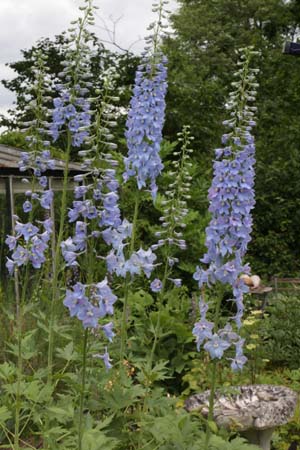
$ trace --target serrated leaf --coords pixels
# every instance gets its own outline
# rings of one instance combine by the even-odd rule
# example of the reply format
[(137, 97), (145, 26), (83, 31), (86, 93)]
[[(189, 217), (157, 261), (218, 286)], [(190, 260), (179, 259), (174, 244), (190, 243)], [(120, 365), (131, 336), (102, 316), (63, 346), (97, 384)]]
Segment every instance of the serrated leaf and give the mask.
[(0, 423), (2, 423), (4, 425), (6, 421), (10, 419), (12, 416), (11, 412), (10, 412), (6, 406), (1, 406), (0, 409)]
[(97, 427), (98, 430), (101, 430), (107, 427), (112, 421), (114, 417), (114, 415), (111, 415), (107, 417), (98, 424)]
[(37, 402), (40, 398), (41, 387), (41, 383), (37, 380), (34, 380), (26, 385), (26, 387), (24, 390), (23, 394), (27, 399), (32, 401), (33, 402)]
[(86, 450), (113, 450), (117, 448), (118, 442), (116, 439), (108, 437), (101, 431), (97, 429), (89, 429), (91, 430), (86, 430), (83, 435), (82, 444), (83, 449)]
[(50, 418), (52, 415), (52, 418), (57, 420), (60, 423), (64, 424), (68, 422), (69, 420), (73, 419), (74, 411), (74, 410), (71, 404), (69, 404), (64, 408), (56, 406), (51, 406), (47, 408)]
[(9, 379), (14, 375), (16, 371), (15, 366), (10, 363), (6, 362), (0, 365), (0, 378), (4, 380), (8, 380)]
[(153, 304), (153, 298), (150, 294), (145, 291), (141, 289), (133, 293), (131, 292), (129, 296), (129, 305), (137, 309), (141, 309), (143, 310), (144, 308)]
[(78, 353), (74, 351), (74, 345), (72, 341), (71, 341), (62, 349), (57, 349), (57, 355), (58, 357), (66, 360), (67, 361), (76, 360), (78, 355)]

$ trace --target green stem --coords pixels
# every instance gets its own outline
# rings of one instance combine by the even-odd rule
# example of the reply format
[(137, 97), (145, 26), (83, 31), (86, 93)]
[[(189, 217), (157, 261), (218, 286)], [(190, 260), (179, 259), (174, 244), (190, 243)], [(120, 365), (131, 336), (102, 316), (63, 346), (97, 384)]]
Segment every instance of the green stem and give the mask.
[[(123, 307), (121, 327), (121, 335), (120, 358), (121, 362), (126, 355), (125, 349), (127, 338), (127, 321), (128, 301), (129, 295), (130, 275), (127, 273), (125, 281), (124, 302)], [(135, 246), (136, 232), (138, 215), (139, 205), (139, 196), (137, 192), (135, 199), (135, 204), (133, 220), (132, 227), (132, 232), (129, 253), (129, 255), (132, 255)]]
[(52, 384), (53, 364), (54, 338), (54, 333), (56, 317), (56, 307), (59, 297), (59, 285), (58, 280), (60, 269), (60, 265), (61, 251), (60, 246), (63, 239), (65, 225), (65, 221), (67, 205), (68, 178), (69, 172), (69, 165), (72, 140), (71, 134), (69, 131), (68, 133), (65, 165), (64, 172), (63, 187), (62, 194), (60, 212), (60, 220), (58, 236), (56, 242), (56, 246), (53, 267), (53, 273), (52, 286), (53, 284), (52, 299), (50, 312), (49, 327), (48, 361), (48, 384)]
[[(20, 426), (21, 422), (20, 418), (22, 402), (21, 399), (21, 388), (23, 367), (22, 344), (23, 323), (24, 319), (23, 314), (25, 301), (28, 294), (28, 288), (30, 277), (29, 264), (26, 265), (24, 278), (22, 281), (22, 294), (20, 295), (19, 274), (17, 268), (14, 275), (16, 302), (16, 317), (17, 339), (17, 346), (18, 350), (17, 359), (17, 380), (16, 387), (15, 410), (14, 448), (15, 450), (19, 450), (20, 438), (23, 429), (20, 431)], [(37, 106), (36, 110), (37, 128), (41, 127), (42, 117), (42, 111), (41, 107), (43, 100), (42, 96), (44, 75), (43, 67), (43, 62), (40, 58), (39, 63), (39, 71), (37, 93)], [(10, 178), (10, 185), (12, 216), (12, 227), (13, 235), (15, 235), (15, 226), (13, 216), (14, 203), (13, 194), (12, 179)], [(35, 155), (39, 152), (40, 137), (39, 136), (34, 129), (33, 132), (37, 138), (34, 151)], [(36, 180), (33, 175), (31, 182), (31, 192), (35, 191)], [(29, 215), (29, 222), (32, 222), (34, 210), (32, 210)]]
[[(17, 339), (17, 346), (18, 350), (17, 359), (17, 384), (16, 389), (15, 412), (15, 421), (14, 446), (15, 450), (19, 450), (20, 421), (21, 401), (21, 393), (22, 371), (23, 367), (22, 354), (22, 313), (23, 315), (22, 306), (23, 302), (22, 302), (20, 294), (19, 277), (19, 273), (18, 268), (15, 268), (14, 273), (14, 285), (16, 301), (16, 317)], [(13, 184), (12, 176), (9, 179), (10, 205), (11, 203), (11, 221), (12, 233), (15, 237), (14, 207)], [(22, 297), (24, 297), (24, 291), (23, 289)], [(29, 268), (26, 267), (26, 274)]]
[(19, 450), (20, 430), (20, 426), (21, 398), (21, 387), (23, 367), (22, 344), (23, 318), (23, 305), (25, 304), (25, 300), (29, 278), (29, 267), (27, 264), (25, 271), (25, 275), (23, 285), (21, 298), (20, 299), (18, 269), (15, 270), (15, 283), (16, 305), (16, 316), (17, 338), (17, 346), (18, 350), (17, 359), (17, 379), (15, 409), (15, 422), (14, 445), (14, 450)]
[(133, 220), (132, 233), (130, 245), (130, 255), (133, 253), (135, 245), (136, 232), (138, 215), (139, 207), (139, 195), (137, 192), (135, 199), (135, 204)]
[[(4, 433), (8, 442), (12, 449), (14, 448), (14, 444), (13, 444), (12, 440), (9, 435), (10, 431), (2, 424), (0, 422), (0, 426)], [(12, 437), (13, 439), (13, 436)]]
[(212, 362), (212, 366), (211, 383), (209, 401), (209, 408), (207, 421), (206, 428), (205, 449), (206, 450), (208, 450), (208, 446), (210, 438), (211, 432), (210, 428), (210, 424), (213, 420), (214, 404), (214, 399), (216, 390), (217, 380), (217, 361), (215, 358)]
[(152, 366), (154, 355), (156, 348), (158, 340), (158, 335), (160, 326), (162, 307), (162, 302), (166, 284), (167, 279), (169, 272), (169, 264), (168, 260), (169, 254), (167, 254), (166, 259), (164, 271), (164, 274), (162, 282), (162, 288), (158, 296), (158, 301), (157, 305), (158, 309), (158, 314), (154, 335), (154, 340), (150, 356), (150, 360), (149, 364), (152, 369)]
[(17, 381), (16, 392), (15, 415), (15, 421), (14, 444), (14, 450), (19, 450), (19, 445), (20, 423), (21, 399), (21, 392), (22, 371), (23, 367), (22, 354), (22, 309), (18, 298), (17, 300), (16, 316), (17, 334), (18, 360), (17, 363)]
[[(208, 419), (207, 417), (206, 429), (205, 450), (208, 450), (208, 448), (211, 432), (210, 427), (210, 423), (213, 421), (214, 403), (215, 394), (217, 386), (217, 361), (215, 358), (212, 362), (212, 366), (211, 383), (210, 387), (209, 406)], [(219, 331), (218, 330), (220, 315), (221, 303), (222, 299), (220, 295), (216, 304), (214, 322), (215, 328), (215, 332)]]
[(86, 329), (84, 335), (83, 345), (82, 364), (82, 370), (81, 387), (80, 398), (79, 419), (78, 440), (78, 450), (82, 450), (82, 446), (83, 426), (83, 419), (84, 397), (85, 391), (86, 375), (86, 371), (87, 351), (88, 333), (88, 329)]

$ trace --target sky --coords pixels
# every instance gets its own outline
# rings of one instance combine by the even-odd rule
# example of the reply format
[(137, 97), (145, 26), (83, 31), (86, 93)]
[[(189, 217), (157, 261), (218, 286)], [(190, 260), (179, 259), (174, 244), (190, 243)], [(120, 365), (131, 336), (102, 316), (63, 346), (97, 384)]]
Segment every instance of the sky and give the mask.
[[(21, 56), (20, 50), (30, 48), (38, 39), (47, 37), (51, 38), (67, 29), (71, 21), (78, 17), (78, 6), (83, 4), (83, 0), (0, 0), (0, 79), (10, 79), (14, 77), (14, 72), (4, 64), (19, 60)], [(94, 31), (101, 39), (110, 41), (111, 38), (105, 28), (112, 30), (115, 22), (115, 40), (120, 47), (131, 50), (137, 53), (143, 49), (143, 38), (147, 33), (146, 29), (148, 25), (155, 17), (152, 12), (152, 0), (95, 0), (94, 4), (99, 7)], [(15, 96), (1, 85), (0, 90), (0, 113), (4, 113), (12, 106)], [(169, 0), (168, 10), (174, 11), (177, 5), (175, 0)]]

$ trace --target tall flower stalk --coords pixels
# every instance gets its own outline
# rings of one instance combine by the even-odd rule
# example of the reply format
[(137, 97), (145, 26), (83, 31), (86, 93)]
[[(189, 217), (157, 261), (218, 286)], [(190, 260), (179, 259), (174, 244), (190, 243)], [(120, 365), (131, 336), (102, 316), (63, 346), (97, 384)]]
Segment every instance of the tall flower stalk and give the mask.
[[(244, 48), (239, 51), (238, 69), (235, 74), (236, 80), (232, 83), (234, 90), (230, 95), (226, 106), (230, 114), (230, 118), (222, 123), (228, 128), (228, 132), (221, 137), (223, 146), (215, 151), (214, 171), (212, 185), (209, 192), (211, 219), (206, 231), (206, 242), (207, 252), (201, 260), (208, 268), (197, 267), (194, 277), (203, 293), (205, 284), (209, 287), (219, 283), (231, 286), (236, 307), (236, 313), (233, 319), (238, 330), (241, 326), (244, 307), (243, 302), (243, 295), (248, 292), (248, 288), (240, 277), (242, 273), (249, 273), (250, 269), (248, 265), (243, 262), (251, 237), (252, 223), (251, 211), (255, 205), (254, 192), (254, 156), (255, 150), (254, 139), (251, 133), (252, 129), (255, 124), (254, 117), (256, 109), (252, 104), (255, 99), (257, 86), (256, 77), (258, 70), (250, 67), (251, 60), (257, 53), (251, 48)], [(229, 358), (233, 370), (241, 369), (247, 360), (243, 353), (243, 339), (232, 329), (232, 325), (228, 322), (224, 328), (219, 328), (219, 313), (221, 298), (217, 299), (215, 322), (208, 321), (206, 317), (209, 305), (201, 294), (199, 305), (201, 319), (194, 326), (193, 333), (196, 338), (197, 350), (202, 345), (213, 361), (214, 374), (217, 362), (231, 346), (235, 348), (235, 358)], [(215, 379), (211, 388), (210, 405), (210, 419), (212, 418), (215, 383)]]
[[(161, 229), (154, 234), (159, 238), (157, 243), (151, 246), (154, 251), (160, 248), (164, 248), (164, 274), (166, 274), (162, 283), (164, 289), (170, 269), (179, 261), (174, 256), (173, 249), (177, 247), (181, 250), (186, 250), (186, 242), (183, 236), (183, 231), (186, 227), (185, 218), (188, 214), (187, 201), (191, 198), (190, 193), (191, 182), (192, 178), (190, 174), (190, 168), (192, 165), (190, 157), (193, 152), (191, 145), (192, 140), (194, 139), (190, 132), (189, 126), (185, 125), (182, 131), (177, 134), (177, 139), (182, 148), (178, 151), (172, 153), (175, 158), (179, 155), (179, 159), (174, 159), (171, 163), (173, 167), (168, 174), (173, 181), (169, 184), (169, 188), (165, 193), (165, 198), (162, 202), (163, 210), (163, 214), (159, 219), (161, 223)], [(178, 280), (173, 284), (178, 285), (181, 280)]]
[[(28, 116), (34, 116), (32, 120), (23, 123), (22, 131), (26, 133), (26, 139), (29, 144), (29, 152), (21, 152), (21, 158), (19, 162), (19, 171), (27, 174), (23, 181), (28, 187), (25, 194), (26, 198), (23, 204), (23, 211), (28, 216), (28, 220), (25, 224), (16, 216), (12, 216), (12, 226), (13, 234), (7, 237), (6, 242), (11, 252), (10, 258), (7, 258), (6, 266), (10, 274), (14, 276), (16, 300), (17, 358), (17, 380), (16, 384), (15, 413), (14, 448), (19, 449), (21, 417), (21, 386), (23, 375), (22, 334), (23, 328), (25, 302), (28, 297), (30, 276), (32, 268), (36, 270), (41, 269), (46, 260), (53, 227), (51, 218), (44, 219), (43, 214), (48, 216), (52, 205), (53, 193), (49, 186), (45, 171), (53, 168), (55, 161), (51, 160), (48, 148), (50, 144), (47, 138), (47, 108), (43, 105), (49, 89), (49, 81), (47, 77), (46, 57), (39, 51), (35, 54), (36, 62), (33, 68), (34, 81), (28, 93), (32, 98), (27, 108)], [(41, 220), (34, 220), (33, 210), (43, 212)]]
[[(156, 180), (164, 167), (159, 154), (162, 140), (162, 132), (165, 115), (165, 99), (167, 88), (167, 59), (160, 50), (161, 40), (167, 26), (163, 23), (166, 17), (165, 5), (169, 2), (161, 0), (153, 5), (153, 12), (157, 14), (157, 20), (149, 25), (148, 29), (150, 33), (146, 38), (146, 44), (141, 63), (136, 71), (135, 82), (127, 119), (125, 135), (129, 154), (124, 158), (125, 168), (123, 178), (125, 182), (134, 176), (139, 190), (145, 188), (150, 191), (154, 201), (157, 194), (157, 187)], [(138, 265), (142, 264), (145, 268), (145, 263), (152, 267), (156, 257), (150, 248), (146, 253), (140, 248), (140, 254), (134, 252), (139, 203), (139, 196), (137, 192), (135, 203), (130, 247), (129, 272), (125, 278), (124, 299), (121, 332), (121, 360), (125, 353), (125, 346), (127, 338), (127, 318), (129, 287), (131, 279), (129, 274), (134, 264), (134, 260), (139, 260)], [(150, 276), (149, 271), (146, 269), (146, 276)]]
[(172, 152), (174, 156), (179, 158), (172, 161), (173, 168), (168, 174), (173, 181), (169, 184), (169, 188), (165, 193), (165, 198), (162, 202), (163, 208), (163, 216), (160, 217), (161, 229), (154, 234), (159, 238), (157, 243), (151, 246), (153, 250), (162, 249), (163, 253), (163, 275), (162, 280), (157, 278), (153, 280), (150, 286), (152, 291), (158, 293), (157, 299), (158, 315), (154, 336), (154, 340), (151, 352), (150, 364), (152, 364), (153, 359), (158, 340), (158, 336), (163, 299), (167, 283), (168, 282), (179, 288), (183, 280), (171, 277), (172, 271), (178, 260), (174, 253), (174, 249), (186, 250), (186, 242), (183, 235), (183, 232), (186, 226), (185, 219), (188, 213), (187, 201), (190, 197), (191, 177), (190, 172), (191, 162), (190, 157), (193, 152), (191, 147), (191, 143), (194, 138), (191, 135), (189, 126), (184, 126), (182, 131), (177, 134), (179, 144), (181, 144), (181, 151)]
[(87, 99), (87, 95), (91, 86), (89, 79), (91, 75), (90, 70), (90, 50), (89, 43), (92, 38), (87, 26), (94, 24), (93, 15), (94, 8), (92, 0), (88, 0), (85, 6), (81, 7), (82, 15), (78, 20), (74, 22), (69, 30), (69, 39), (65, 49), (66, 60), (63, 63), (64, 69), (60, 75), (63, 82), (57, 84), (56, 88), (58, 95), (54, 100), (53, 121), (50, 127), (50, 134), (55, 142), (63, 134), (66, 138), (67, 145), (65, 153), (65, 162), (62, 195), (61, 193), (60, 218), (58, 234), (56, 241), (56, 248), (54, 256), (53, 275), (53, 290), (51, 306), (49, 334), (48, 357), (48, 381), (51, 382), (53, 370), (54, 328), (56, 317), (56, 306), (60, 296), (60, 290), (59, 275), (61, 268), (61, 244), (63, 240), (66, 219), (69, 166), (71, 154), (71, 150), (80, 147), (89, 135), (89, 129), (91, 117), (90, 105)]
[[(69, 223), (74, 225), (74, 234), (61, 242), (61, 249), (66, 267), (72, 268), (77, 267), (80, 281), (74, 282), (66, 292), (63, 303), (69, 310), (71, 317), (75, 317), (81, 321), (84, 329), (79, 415), (78, 436), (78, 449), (82, 449), (83, 421), (83, 411), (84, 405), (88, 339), (89, 330), (101, 330), (104, 336), (111, 342), (114, 336), (112, 321), (107, 322), (107, 317), (113, 315), (115, 303), (117, 299), (109, 285), (108, 276), (100, 281), (94, 279), (97, 274), (95, 258), (101, 265), (101, 261), (107, 258), (97, 254), (97, 243), (103, 239), (106, 244), (110, 245), (114, 243), (114, 234), (123, 227), (118, 204), (119, 198), (119, 185), (116, 175), (117, 162), (113, 157), (113, 153), (117, 148), (110, 128), (114, 126), (115, 107), (113, 103), (119, 100), (114, 93), (116, 89), (114, 73), (110, 70), (102, 73), (100, 79), (101, 89), (96, 91), (96, 97), (90, 99), (95, 114), (91, 122), (90, 133), (86, 141), (86, 150), (79, 150), (79, 155), (82, 159), (82, 173), (75, 176), (74, 180), (77, 185), (74, 191), (74, 201), (68, 213)], [(111, 361), (106, 348), (104, 354), (93, 355), (103, 360), (107, 369), (111, 369)]]
[(165, 97), (167, 89), (167, 60), (160, 49), (161, 39), (164, 33), (166, 26), (163, 22), (166, 17), (165, 6), (168, 2), (164, 0), (160, 0), (159, 3), (153, 4), (153, 11), (157, 14), (158, 18), (156, 22), (151, 23), (148, 28), (150, 34), (146, 39), (146, 44), (141, 63), (138, 67), (135, 78), (135, 83), (126, 125), (126, 137), (128, 149), (128, 155), (125, 159), (125, 171), (123, 175), (125, 182), (131, 177), (135, 177), (139, 189), (150, 186), (151, 196), (155, 199), (157, 191), (156, 179), (163, 169), (163, 165), (159, 154), (162, 137), (162, 132), (165, 114)]

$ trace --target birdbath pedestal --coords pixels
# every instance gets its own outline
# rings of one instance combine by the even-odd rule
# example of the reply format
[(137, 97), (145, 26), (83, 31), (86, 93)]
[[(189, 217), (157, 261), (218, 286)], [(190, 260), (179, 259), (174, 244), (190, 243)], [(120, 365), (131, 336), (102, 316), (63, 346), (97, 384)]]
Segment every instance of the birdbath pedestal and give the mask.
[[(297, 394), (288, 388), (282, 386), (266, 385), (249, 385), (243, 386), (230, 387), (230, 392), (217, 391), (215, 395), (214, 406), (214, 420), (218, 426), (228, 429), (235, 429), (251, 443), (257, 445), (264, 450), (270, 450), (271, 440), (272, 433), (277, 426), (285, 424), (293, 415), (296, 407), (297, 399)], [(204, 417), (208, 417), (209, 394), (209, 390), (202, 393), (194, 395), (188, 398), (185, 403), (185, 409), (190, 412), (193, 411), (199, 411)]]

